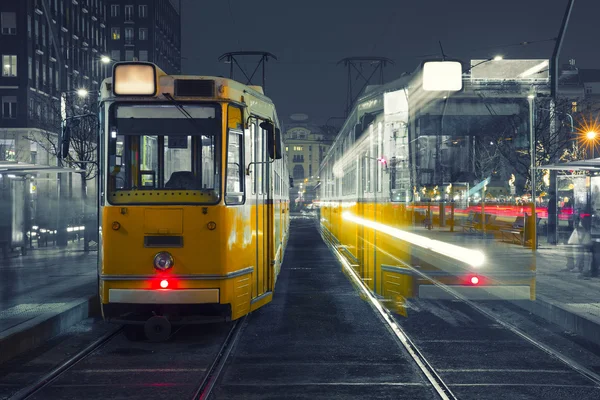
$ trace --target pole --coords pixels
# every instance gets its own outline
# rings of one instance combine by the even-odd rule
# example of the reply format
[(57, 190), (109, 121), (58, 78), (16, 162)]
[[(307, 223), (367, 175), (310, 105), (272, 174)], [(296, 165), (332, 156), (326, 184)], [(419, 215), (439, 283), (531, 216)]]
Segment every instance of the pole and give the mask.
[(528, 95), (529, 107), (529, 114), (530, 136), (530, 152), (531, 172), (530, 170), (531, 179), (532, 211), (532, 225), (531, 229), (532, 235), (532, 251), (536, 251), (537, 244), (535, 240), (537, 236), (536, 227), (536, 190), (536, 167), (535, 163), (536, 159), (535, 150), (535, 139), (534, 116), (534, 95)]
[(550, 65), (551, 73), (551, 96), (556, 103), (558, 89), (558, 69), (559, 57), (562, 45), (572, 10), (575, 0), (569, 0), (563, 18), (561, 26), (558, 37), (557, 37)]

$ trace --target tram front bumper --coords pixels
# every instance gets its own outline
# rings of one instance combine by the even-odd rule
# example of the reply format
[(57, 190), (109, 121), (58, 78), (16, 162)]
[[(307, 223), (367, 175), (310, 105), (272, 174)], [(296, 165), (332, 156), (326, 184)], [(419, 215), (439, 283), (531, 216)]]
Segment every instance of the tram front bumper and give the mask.
[(440, 287), (436, 285), (419, 285), (418, 292), (418, 297), (422, 299), (439, 300), (454, 300), (462, 298), (470, 300), (534, 300), (530, 285), (500, 285), (496, 286), (492, 285), (473, 286), (451, 285), (445, 285), (445, 287)]
[(145, 289), (109, 289), (109, 303), (144, 304), (218, 304), (220, 301), (220, 289), (182, 289), (178, 290), (164, 289), (157, 289), (153, 290)]

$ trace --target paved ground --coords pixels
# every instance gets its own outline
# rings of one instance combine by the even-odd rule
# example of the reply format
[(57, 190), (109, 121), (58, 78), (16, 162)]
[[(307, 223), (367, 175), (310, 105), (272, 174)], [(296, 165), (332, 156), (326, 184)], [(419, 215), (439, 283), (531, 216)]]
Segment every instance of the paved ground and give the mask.
[(89, 309), (89, 301), (97, 294), (96, 252), (85, 253), (81, 250), (82, 244), (72, 243), (64, 249), (53, 248), (31, 249), (27, 256), (13, 257), (3, 260), (0, 264), (0, 326), (0, 363), (20, 351), (28, 350), (60, 332), (71, 324), (79, 321), (81, 317), (87, 317)]
[(250, 316), (250, 320), (232, 356), (215, 393), (217, 399), (243, 398), (248, 399), (338, 399), (361, 398), (394, 399), (398, 398), (423, 399), (435, 398), (434, 393), (418, 369), (373, 311), (358, 295), (340, 269), (339, 263), (323, 242), (312, 218), (292, 220), (290, 239), (273, 302)]

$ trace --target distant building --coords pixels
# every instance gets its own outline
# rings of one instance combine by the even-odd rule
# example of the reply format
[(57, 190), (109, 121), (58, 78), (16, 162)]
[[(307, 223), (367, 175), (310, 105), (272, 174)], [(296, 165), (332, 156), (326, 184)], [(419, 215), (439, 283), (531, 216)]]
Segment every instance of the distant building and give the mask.
[(284, 124), (285, 128), (284, 137), (287, 155), (288, 155), (288, 166), (289, 172), (294, 181), (294, 188), (292, 188), (290, 193), (292, 201), (296, 199), (307, 201), (311, 201), (313, 197), (312, 188), (318, 184), (320, 178), (318, 175), (319, 167), (331, 145), (335, 136), (326, 133), (318, 126), (311, 123), (306, 115), (302, 114), (294, 114)]
[[(2, 102), (2, 112), (0, 122), (0, 161), (21, 161), (36, 164), (54, 164), (56, 159), (27, 138), (42, 134), (47, 136), (49, 131), (55, 134), (60, 125), (60, 95), (64, 93), (70, 98), (76, 96), (75, 90), (83, 88), (90, 92), (97, 91), (102, 80), (107, 76), (108, 69), (99, 59), (106, 51), (105, 0), (88, 0), (76, 2), (70, 0), (34, 1), (0, 1), (0, 34), (2, 65), (2, 73), (0, 77), (0, 98)], [(61, 71), (65, 73), (65, 87), (61, 87)], [(65, 64), (63, 69), (59, 63), (61, 57)], [(57, 57), (57, 47), (62, 53)]]
[(181, 21), (179, 1), (169, 0), (107, 0), (108, 39), (107, 44), (110, 58), (114, 61), (149, 61), (154, 63), (169, 74), (179, 74), (181, 70), (181, 34), (180, 29)]

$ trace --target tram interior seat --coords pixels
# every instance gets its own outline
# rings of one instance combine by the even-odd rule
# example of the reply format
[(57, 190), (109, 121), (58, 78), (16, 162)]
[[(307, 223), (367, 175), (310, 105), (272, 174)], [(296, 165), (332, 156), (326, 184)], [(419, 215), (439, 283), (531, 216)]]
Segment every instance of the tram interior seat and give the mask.
[(200, 190), (201, 186), (200, 182), (196, 178), (192, 171), (176, 171), (171, 174), (169, 181), (165, 184), (165, 188), (168, 189), (194, 190)]

